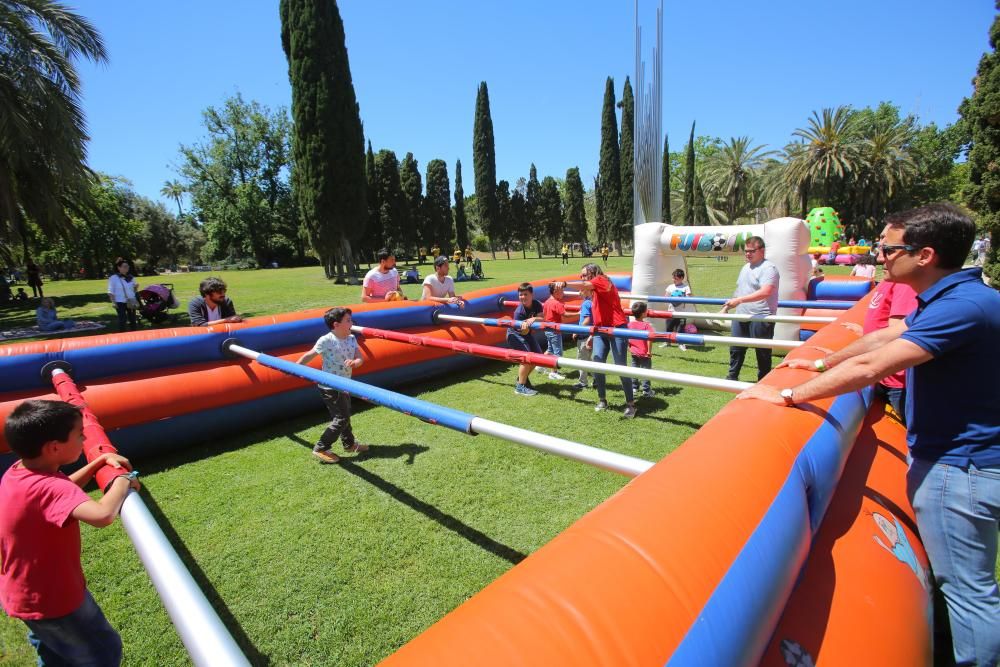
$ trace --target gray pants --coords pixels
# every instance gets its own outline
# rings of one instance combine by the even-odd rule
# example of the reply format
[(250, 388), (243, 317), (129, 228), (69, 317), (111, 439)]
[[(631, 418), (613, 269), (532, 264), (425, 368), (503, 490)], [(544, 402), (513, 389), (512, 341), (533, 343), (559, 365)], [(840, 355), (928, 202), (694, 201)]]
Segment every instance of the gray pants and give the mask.
[[(631, 358), (631, 366), (635, 368), (644, 369), (651, 369), (651, 357), (643, 357), (633, 355)], [(651, 384), (650, 380), (641, 380), (638, 378), (632, 378), (633, 392), (638, 392), (640, 388), (640, 384), (641, 382), (643, 392), (651, 392)]]
[(336, 390), (319, 387), (322, 398), (331, 416), (331, 422), (320, 438), (313, 451), (328, 451), (339, 437), (345, 448), (353, 446), (355, 441), (350, 420), (351, 414), (351, 399), (349, 393)]
[[(578, 338), (576, 342), (577, 350), (577, 357), (579, 360), (590, 361), (592, 358), (593, 350), (586, 347), (587, 336), (583, 338)], [(583, 370), (579, 370), (579, 384), (588, 385), (588, 373)]]

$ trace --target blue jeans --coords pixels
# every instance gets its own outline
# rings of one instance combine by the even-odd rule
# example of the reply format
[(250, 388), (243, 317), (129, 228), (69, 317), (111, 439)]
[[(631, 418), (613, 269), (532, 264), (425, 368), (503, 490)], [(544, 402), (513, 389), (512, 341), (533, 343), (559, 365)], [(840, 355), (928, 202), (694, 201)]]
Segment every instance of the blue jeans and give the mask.
[(561, 332), (545, 330), (544, 332), (547, 343), (547, 353), (556, 356), (562, 356), (563, 352), (563, 341)]
[(968, 469), (914, 458), (907, 474), (908, 495), (915, 512), (918, 527), (936, 582), (946, 600), (956, 665), (1000, 665), (1000, 594), (994, 572), (998, 549), (998, 527), (1000, 523), (1000, 467), (978, 468), (970, 464)]
[[(632, 355), (631, 360), (631, 366), (634, 368), (647, 369), (651, 369), (651, 357), (641, 357)], [(631, 378), (632, 384), (633, 392), (638, 392), (640, 388), (640, 382), (642, 385), (642, 390), (647, 393), (651, 391), (651, 384), (650, 380), (643, 380), (641, 381), (637, 378)]]
[[(628, 357), (628, 339), (613, 337), (604, 334), (594, 334), (593, 339), (593, 361), (602, 363), (606, 362), (609, 350), (612, 354), (615, 365), (626, 366)], [(606, 401), (606, 382), (604, 374), (594, 373), (594, 382), (599, 400)], [(632, 379), (621, 375), (620, 379), (625, 395), (626, 402), (633, 403)]]
[(119, 635), (111, 626), (90, 593), (86, 590), (84, 601), (76, 610), (66, 616), (50, 619), (24, 621), (29, 628), (28, 639), (37, 652), (39, 667), (117, 667), (122, 661), (122, 643)]

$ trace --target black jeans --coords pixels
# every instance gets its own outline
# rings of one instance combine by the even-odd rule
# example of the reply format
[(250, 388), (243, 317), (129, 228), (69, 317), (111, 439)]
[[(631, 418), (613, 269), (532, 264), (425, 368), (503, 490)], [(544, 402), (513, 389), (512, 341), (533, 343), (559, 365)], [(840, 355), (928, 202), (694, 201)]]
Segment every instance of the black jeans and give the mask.
[(350, 419), (351, 415), (351, 398), (349, 393), (336, 390), (319, 387), (322, 398), (331, 416), (331, 422), (320, 438), (314, 450), (322, 451), (329, 450), (339, 437), (345, 448), (353, 446), (355, 441)]
[[(733, 321), (731, 327), (731, 332), (733, 337), (746, 337), (762, 339), (773, 339), (774, 331), (774, 323), (757, 321), (743, 322)], [(730, 351), (730, 364), (727, 379), (738, 380), (740, 371), (743, 365), (747, 348), (743, 347), (731, 346)], [(768, 348), (754, 348), (758, 367), (758, 382), (772, 369), (772, 350)]]
[(117, 312), (118, 322), (118, 327), (119, 331), (124, 331), (126, 324), (126, 317), (130, 328), (135, 328), (137, 323), (136, 320), (136, 311), (128, 308), (127, 303), (115, 302), (115, 307)]

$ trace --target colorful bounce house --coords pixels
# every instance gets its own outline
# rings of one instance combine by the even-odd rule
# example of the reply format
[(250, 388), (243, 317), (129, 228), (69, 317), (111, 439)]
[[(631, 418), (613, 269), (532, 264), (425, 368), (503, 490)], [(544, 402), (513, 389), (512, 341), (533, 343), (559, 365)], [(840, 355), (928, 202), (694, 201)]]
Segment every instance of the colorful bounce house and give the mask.
[[(0, 347), (0, 419), (25, 398), (60, 396), (86, 406), (89, 458), (113, 447), (140, 461), (177, 443), (204, 440), (321, 407), (312, 384), (318, 381), (443, 427), (505, 439), (632, 477), (624, 488), (385, 660), (385, 665), (779, 665), (926, 665), (931, 651), (927, 565), (905, 494), (906, 449), (903, 429), (866, 390), (790, 410), (750, 401), (732, 401), (673, 453), (659, 461), (644, 461), (550, 435), (527, 431), (395, 393), (388, 387), (429, 378), (489, 358), (518, 363), (526, 354), (503, 349), (506, 303), (516, 298), (515, 285), (472, 291), (462, 313), (421, 301), (353, 305), (366, 363), (353, 381), (292, 363), (325, 329), (319, 309), (206, 328), (178, 328)], [(748, 235), (761, 234), (781, 273), (781, 333), (791, 357), (815, 358), (856, 339), (849, 329), (828, 322), (862, 322), (869, 283), (831, 282), (839, 291), (808, 293), (810, 235), (802, 221), (786, 218), (759, 225), (699, 229), (648, 223), (636, 226), (634, 275), (612, 277), (626, 299), (660, 298), (671, 272), (693, 254), (740, 253)], [(121, 516), (195, 665), (242, 665), (248, 662), (142, 507), (139, 494), (131, 493)], [(656, 381), (740, 391), (747, 383), (606, 365), (606, 373), (646, 372)], [(824, 306), (816, 335), (805, 344), (797, 340), (805, 307)], [(775, 369), (763, 382), (784, 386), (802, 381), (807, 371)], [(724, 337), (701, 334), (675, 340), (692, 344), (729, 344)], [(547, 298), (547, 281), (535, 281), (537, 299)], [(550, 357), (531, 360), (553, 367), (564, 362)]]
[[(820, 263), (831, 264), (853, 265), (856, 261), (857, 256), (871, 253), (871, 247), (866, 240), (862, 240), (853, 245), (849, 245), (841, 241), (844, 237), (845, 229), (836, 210), (830, 207), (818, 207), (810, 210), (806, 220), (806, 224), (810, 235), (810, 246), (808, 251), (811, 255), (818, 256)], [(830, 256), (833, 242), (840, 243), (832, 262)]]

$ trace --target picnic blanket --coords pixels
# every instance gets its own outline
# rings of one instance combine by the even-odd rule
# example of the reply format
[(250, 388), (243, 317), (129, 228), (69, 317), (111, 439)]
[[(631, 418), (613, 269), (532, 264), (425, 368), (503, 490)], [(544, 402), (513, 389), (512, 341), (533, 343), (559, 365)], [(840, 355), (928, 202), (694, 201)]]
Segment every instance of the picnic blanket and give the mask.
[(97, 322), (87, 321), (77, 321), (73, 329), (50, 332), (41, 332), (37, 326), (5, 330), (0, 330), (0, 342), (4, 342), (23, 338), (36, 337), (49, 337), (84, 331), (104, 329), (105, 325)]

